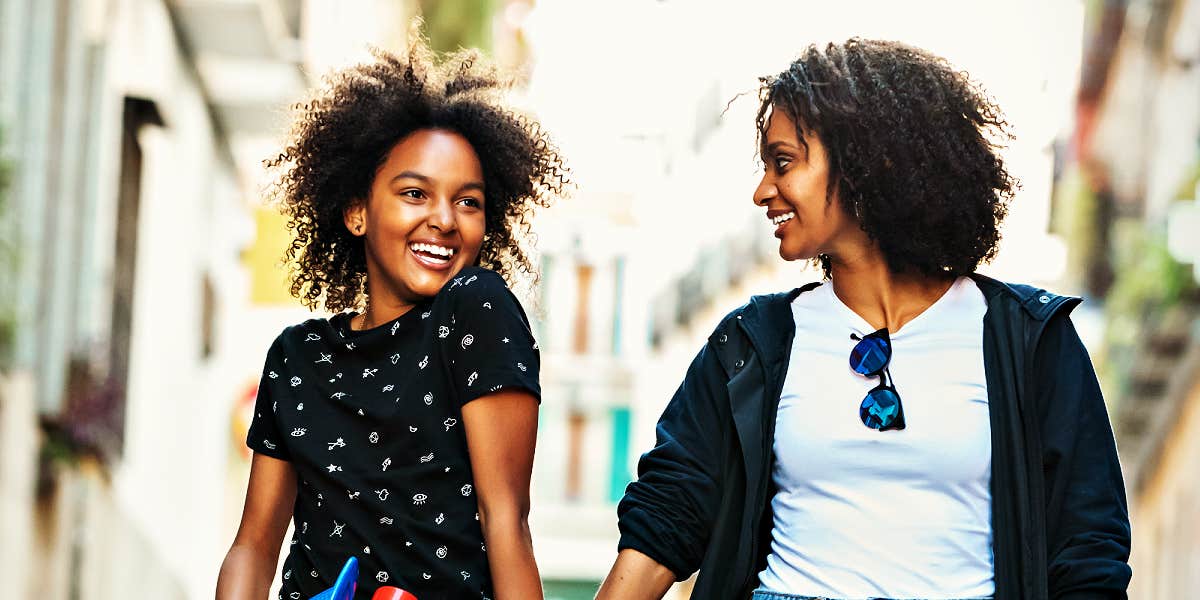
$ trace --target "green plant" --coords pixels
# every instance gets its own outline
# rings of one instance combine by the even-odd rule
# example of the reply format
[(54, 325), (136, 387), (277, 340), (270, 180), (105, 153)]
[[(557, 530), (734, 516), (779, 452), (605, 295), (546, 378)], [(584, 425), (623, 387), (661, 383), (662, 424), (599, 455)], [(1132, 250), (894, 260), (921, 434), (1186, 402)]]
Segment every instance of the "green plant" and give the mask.
[[(4, 154), (0, 151), (0, 232), (4, 232), (0, 237), (0, 281), (13, 282), (17, 276), (18, 258), (17, 229), (12, 221), (10, 211), (8, 194), (12, 175), (12, 168)], [(16, 321), (14, 285), (0, 286), (0, 372), (6, 371), (11, 362), (12, 351), (16, 330)], [(0, 127), (0, 150), (4, 149), (4, 130)]]

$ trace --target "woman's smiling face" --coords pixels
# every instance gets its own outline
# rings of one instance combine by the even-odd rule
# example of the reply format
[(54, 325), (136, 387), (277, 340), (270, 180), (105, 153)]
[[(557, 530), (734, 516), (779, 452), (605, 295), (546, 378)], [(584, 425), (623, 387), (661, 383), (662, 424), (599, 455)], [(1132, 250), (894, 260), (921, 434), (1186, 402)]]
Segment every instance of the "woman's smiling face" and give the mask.
[(775, 236), (780, 240), (779, 255), (786, 260), (807, 260), (822, 254), (834, 254), (838, 241), (846, 238), (845, 234), (862, 234), (858, 224), (841, 206), (836, 187), (830, 193), (828, 157), (824, 145), (812, 129), (806, 127), (803, 141), (799, 138), (795, 122), (785, 111), (775, 108), (770, 115), (760, 152), (765, 168), (763, 176), (754, 193), (754, 203), (767, 209), (767, 218), (776, 225)]
[(436, 294), (444, 284), (464, 267), (476, 263), (485, 233), (485, 212), (484, 179), (480, 160), (468, 140), (458, 133), (439, 129), (421, 129), (395, 143), (377, 170), (367, 198), (345, 212), (345, 224), (353, 234), (364, 237), (368, 279), (376, 293), (385, 293), (404, 303), (412, 304)]

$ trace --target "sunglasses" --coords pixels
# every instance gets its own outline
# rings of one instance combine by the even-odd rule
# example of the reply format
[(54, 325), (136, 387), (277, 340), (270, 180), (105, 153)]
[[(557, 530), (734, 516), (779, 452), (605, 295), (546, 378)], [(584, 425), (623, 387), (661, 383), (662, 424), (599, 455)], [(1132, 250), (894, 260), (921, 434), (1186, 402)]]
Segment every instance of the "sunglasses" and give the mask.
[(849, 359), (850, 366), (856, 373), (868, 377), (880, 377), (880, 383), (868, 392), (860, 406), (860, 417), (865, 426), (881, 431), (901, 430), (906, 427), (900, 397), (892, 383), (888, 367), (892, 354), (892, 347), (887, 329), (884, 328), (860, 338), (857, 334), (851, 334), (851, 338), (858, 342), (852, 350)]

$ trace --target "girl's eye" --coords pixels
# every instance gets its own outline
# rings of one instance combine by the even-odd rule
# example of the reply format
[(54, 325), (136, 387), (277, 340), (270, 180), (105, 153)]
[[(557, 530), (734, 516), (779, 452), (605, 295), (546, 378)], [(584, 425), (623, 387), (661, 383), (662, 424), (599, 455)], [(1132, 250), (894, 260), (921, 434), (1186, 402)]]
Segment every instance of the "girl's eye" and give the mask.
[(482, 208), (482, 203), (480, 200), (473, 198), (462, 198), (459, 202), (465, 206), (473, 208)]
[(781, 170), (785, 169), (792, 161), (790, 158), (782, 156), (778, 156), (773, 159), (774, 165), (777, 170)]
[(424, 197), (423, 193), (417, 189), (409, 189), (401, 192), (401, 195), (412, 198), (416, 198), (418, 199)]

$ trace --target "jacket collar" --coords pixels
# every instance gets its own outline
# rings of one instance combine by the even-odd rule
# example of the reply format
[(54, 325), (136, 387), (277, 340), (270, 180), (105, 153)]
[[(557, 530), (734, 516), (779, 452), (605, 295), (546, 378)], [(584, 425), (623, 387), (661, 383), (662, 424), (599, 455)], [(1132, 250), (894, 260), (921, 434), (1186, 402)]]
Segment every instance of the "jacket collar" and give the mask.
[[(793, 327), (780, 326), (785, 323), (793, 323), (790, 311), (791, 302), (800, 294), (819, 286), (822, 282), (813, 282), (787, 292), (754, 296), (747, 305), (735, 313), (751, 342), (766, 364), (774, 364), (786, 357), (794, 334)], [(1006, 283), (978, 273), (968, 275), (979, 287), (989, 306), (996, 302), (1013, 302), (1020, 306), (1028, 316), (1038, 321), (1044, 321), (1062, 309), (1069, 311), (1083, 301), (1078, 297), (1055, 294), (1034, 286)]]

